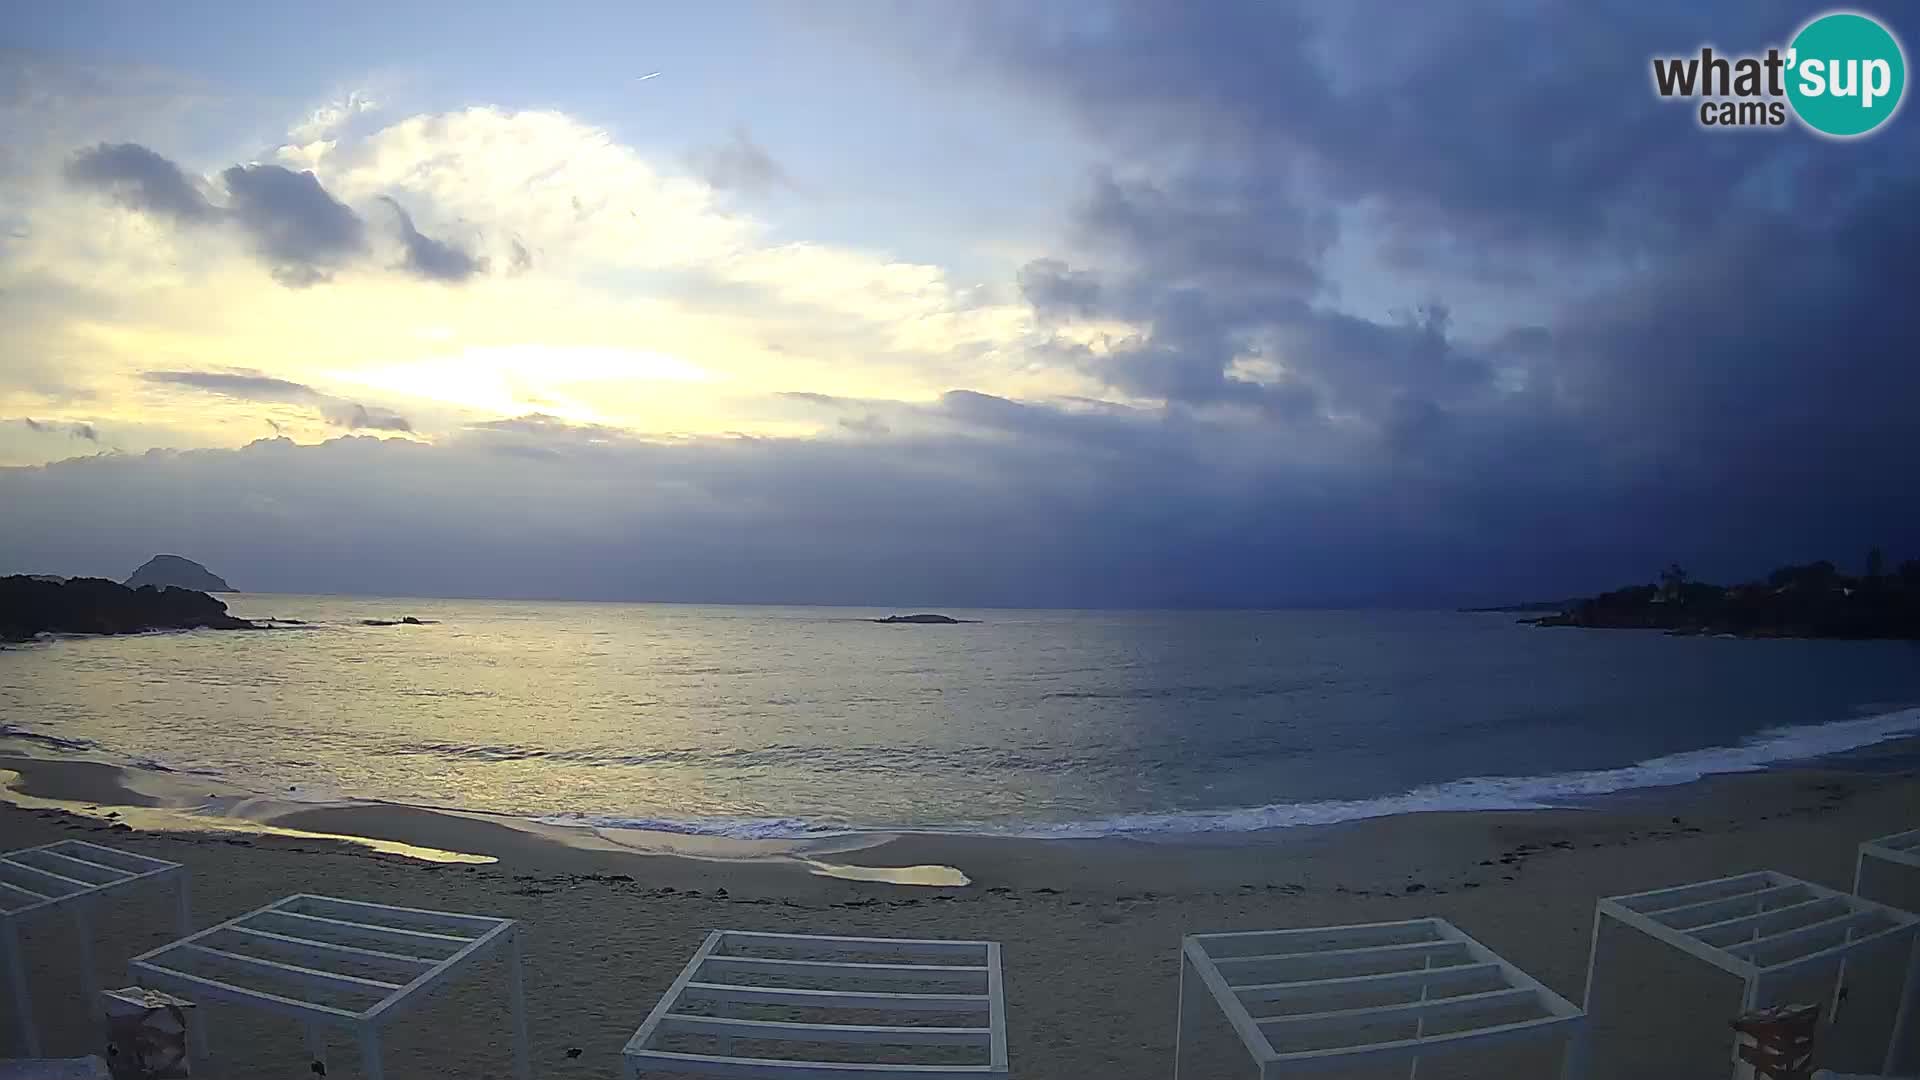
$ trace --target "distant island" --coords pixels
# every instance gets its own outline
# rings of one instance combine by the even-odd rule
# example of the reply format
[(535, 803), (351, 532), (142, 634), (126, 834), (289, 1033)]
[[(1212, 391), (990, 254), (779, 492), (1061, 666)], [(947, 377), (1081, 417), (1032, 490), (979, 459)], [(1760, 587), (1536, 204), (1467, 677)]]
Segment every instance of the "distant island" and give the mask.
[(27, 641), (43, 633), (94, 634), (109, 635), (173, 629), (259, 629), (257, 624), (227, 614), (226, 604), (202, 592), (180, 588), (147, 586), (135, 589), (106, 579), (81, 577), (52, 582), (36, 576), (17, 575), (0, 578), (0, 640)]
[(977, 620), (963, 620), (940, 614), (921, 613), (908, 615), (894, 615), (869, 621), (882, 624), (932, 624), (945, 625), (977, 622)]
[(1670, 565), (1654, 584), (1634, 585), (1570, 603), (1554, 614), (1520, 621), (1540, 626), (1621, 629), (1661, 629), (1673, 634), (1729, 635), (1743, 637), (1869, 639), (1920, 639), (1920, 560), (1908, 560), (1889, 573), (1878, 549), (1869, 554), (1864, 575), (1848, 577), (1827, 560), (1778, 568), (1763, 581), (1724, 586), (1694, 581), (1679, 564)]
[(173, 587), (204, 592), (237, 592), (232, 586), (197, 562), (177, 555), (159, 554), (151, 558), (126, 579), (125, 585), (130, 588), (149, 586), (160, 588)]

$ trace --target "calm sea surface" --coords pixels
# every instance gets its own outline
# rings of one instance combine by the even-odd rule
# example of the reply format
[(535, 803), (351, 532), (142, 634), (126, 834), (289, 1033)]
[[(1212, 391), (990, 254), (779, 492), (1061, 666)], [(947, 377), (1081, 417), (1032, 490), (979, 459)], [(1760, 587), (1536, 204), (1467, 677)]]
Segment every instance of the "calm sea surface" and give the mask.
[[(304, 619), (314, 625), (260, 633), (204, 632), (58, 641), (0, 652), (0, 746), (110, 756), (302, 798), (362, 797), (743, 835), (791, 835), (849, 827), (959, 828), (1040, 834), (1171, 833), (1259, 828), (1409, 810), (1535, 805), (1835, 753), (1920, 729), (1920, 648), (1912, 644), (1684, 639), (1644, 633), (1532, 629), (1505, 615), (1354, 612), (1112, 613), (1000, 610), (951, 612), (977, 625), (875, 626), (863, 609), (451, 601), (241, 594), (227, 599), (237, 615)], [(363, 626), (362, 618), (432, 619), (424, 626)]]

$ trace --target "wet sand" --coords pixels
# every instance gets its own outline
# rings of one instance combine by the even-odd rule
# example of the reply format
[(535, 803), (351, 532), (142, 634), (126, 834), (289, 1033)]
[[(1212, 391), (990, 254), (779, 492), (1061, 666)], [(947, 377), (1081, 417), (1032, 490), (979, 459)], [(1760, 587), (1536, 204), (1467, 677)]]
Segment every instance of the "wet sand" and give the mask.
[[(77, 835), (188, 864), (201, 926), (299, 891), (523, 919), (536, 1076), (619, 1076), (619, 1050), (709, 928), (1001, 940), (1004, 948), (1013, 1075), (1031, 1078), (1160, 1078), (1171, 1076), (1178, 939), (1185, 933), (1444, 916), (1578, 1005), (1582, 997), (1595, 898), (1769, 867), (1845, 890), (1858, 840), (1920, 825), (1920, 774), (1907, 767), (1871, 772), (1804, 769), (1735, 776), (1606, 800), (1588, 809), (1429, 814), (1184, 841), (1007, 839), (921, 834), (865, 838), (803, 850), (641, 835), (609, 839), (528, 829), (500, 819), (378, 804), (273, 811), (271, 825), (294, 834), (260, 834), (243, 821), (215, 831), (151, 832), (136, 810), (162, 811), (152, 778), (89, 762), (0, 758), (0, 768), (19, 773), (0, 808), (0, 835), (9, 849)], [(1608, 934), (1593, 1012), (1596, 1077), (1724, 1075), (1738, 990), (1733, 980), (1629, 933)], [(491, 962), (392, 1027), (388, 1077), (509, 1076), (502, 974)], [(216, 1006), (208, 1010), (217, 1057), (197, 1074), (232, 1078), (301, 1075), (305, 1059), (297, 1024)], [(1879, 1062), (1903, 956), (1851, 968), (1849, 1005), (1822, 1043), (1827, 1064), (1863, 1070)], [(52, 1049), (80, 1052), (96, 1044), (80, 1011), (69, 929), (55, 921), (27, 929), (37, 1003)], [(170, 939), (170, 907), (160, 898), (114, 904), (98, 952), (104, 980), (130, 955)], [(1422, 1062), (1421, 1077), (1558, 1075), (1556, 1051)], [(968, 885), (916, 886), (822, 877), (822, 868), (949, 867)], [(431, 861), (308, 833), (373, 838), (469, 859)], [(336, 1038), (329, 1076), (356, 1076), (350, 1045)], [(1226, 1064), (1236, 1048), (1222, 1040), (1212, 1047)]]

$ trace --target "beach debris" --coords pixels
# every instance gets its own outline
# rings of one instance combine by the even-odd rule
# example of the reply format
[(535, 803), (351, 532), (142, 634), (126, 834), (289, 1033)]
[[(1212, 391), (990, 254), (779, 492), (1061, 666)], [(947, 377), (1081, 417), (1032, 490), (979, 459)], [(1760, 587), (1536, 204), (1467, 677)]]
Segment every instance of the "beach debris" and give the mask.
[(1729, 1022), (1736, 1034), (1737, 1077), (1755, 1080), (1804, 1080), (1811, 1075), (1815, 1033), (1820, 1017), (1820, 1007), (1810, 1004), (1787, 1004), (1749, 1012)]
[(187, 1047), (188, 1016), (195, 1003), (183, 998), (137, 986), (101, 992), (107, 1025), (108, 1040), (107, 1055), (109, 1070), (114, 1080), (176, 1080), (190, 1075)]

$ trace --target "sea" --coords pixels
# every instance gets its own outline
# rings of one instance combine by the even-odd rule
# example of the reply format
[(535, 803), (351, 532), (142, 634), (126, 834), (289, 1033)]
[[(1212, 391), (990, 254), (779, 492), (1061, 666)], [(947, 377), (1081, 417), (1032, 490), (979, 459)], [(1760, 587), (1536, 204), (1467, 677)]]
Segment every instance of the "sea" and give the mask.
[(224, 598), (243, 617), (300, 621), (257, 632), (205, 631), (51, 640), (0, 651), (0, 749), (107, 760), (297, 801), (374, 800), (485, 811), (555, 822), (752, 838), (807, 837), (850, 831), (929, 830), (1048, 837), (1121, 835), (1168, 840), (1414, 812), (1578, 805), (1619, 793), (1848, 754), (1920, 732), (1920, 644), (1736, 639), (1522, 626), (1509, 614), (1371, 611), (1139, 611), (949, 610), (963, 625), (880, 625), (885, 609), (539, 602), (237, 594)]

